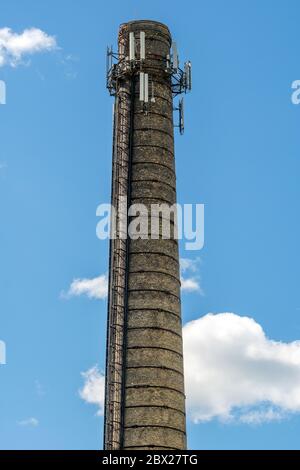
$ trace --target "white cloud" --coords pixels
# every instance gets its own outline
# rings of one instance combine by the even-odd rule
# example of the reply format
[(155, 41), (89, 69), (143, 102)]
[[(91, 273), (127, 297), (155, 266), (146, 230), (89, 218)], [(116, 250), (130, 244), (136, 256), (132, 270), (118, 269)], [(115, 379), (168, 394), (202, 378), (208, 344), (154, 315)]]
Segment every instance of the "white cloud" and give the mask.
[(247, 413), (247, 411), (240, 416), (239, 421), (246, 424), (255, 425), (277, 421), (280, 421), (287, 417), (287, 413), (283, 410), (268, 406), (263, 409), (254, 410)]
[[(184, 258), (180, 259), (181, 283), (181, 290), (185, 292), (198, 292), (202, 295), (204, 295), (203, 291), (200, 285), (200, 283), (198, 271), (198, 267), (200, 262), (199, 258), (194, 259)], [(194, 273), (187, 277), (182, 273), (190, 273)]]
[(33, 417), (26, 419), (18, 422), (19, 427), (20, 426), (27, 427), (36, 427), (40, 424), (39, 423), (38, 419), (37, 419)]
[(86, 295), (89, 299), (106, 299), (108, 292), (108, 278), (105, 274), (98, 277), (90, 279), (87, 278), (83, 279), (74, 279), (67, 293), (63, 292), (60, 294), (64, 298), (68, 298), (76, 296)]
[(201, 289), (199, 283), (196, 279), (192, 278), (188, 278), (184, 279), (185, 278), (181, 277), (181, 287), (182, 291), (191, 292), (196, 291), (200, 291)]
[(34, 385), (35, 383), (35, 388), (36, 394), (40, 397), (44, 396), (45, 394), (44, 388), (40, 381), (39, 380), (35, 380)]
[(80, 374), (83, 376), (85, 382), (83, 388), (79, 392), (80, 397), (87, 403), (95, 405), (98, 407), (97, 415), (102, 416), (104, 412), (104, 398), (105, 378), (96, 365), (87, 371)]
[(200, 263), (200, 258), (193, 259), (185, 258), (180, 258), (180, 266), (181, 272), (191, 271), (193, 272), (197, 272), (199, 263)]
[(221, 313), (216, 315), (210, 314), (186, 324), (183, 329), (185, 361), (185, 372), (188, 410), (190, 415), (195, 422), (208, 421), (214, 418), (227, 422), (237, 421), (252, 424), (283, 419), (293, 412), (300, 412), (300, 341), (286, 343), (273, 341), (267, 338), (261, 326), (253, 318), (242, 317), (232, 313)]
[(41, 52), (53, 50), (57, 48), (57, 45), (55, 37), (49, 35), (37, 28), (26, 29), (21, 33), (17, 33), (6, 27), (5, 27), (0, 29), (0, 66), (9, 65), (14, 67), (21, 63), (25, 56)]

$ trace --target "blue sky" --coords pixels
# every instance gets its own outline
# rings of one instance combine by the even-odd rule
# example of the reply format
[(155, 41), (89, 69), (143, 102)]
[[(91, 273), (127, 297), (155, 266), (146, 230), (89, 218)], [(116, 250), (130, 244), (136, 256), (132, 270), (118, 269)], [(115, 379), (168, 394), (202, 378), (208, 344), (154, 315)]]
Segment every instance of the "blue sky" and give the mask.
[[(98, 449), (102, 444), (102, 418), (93, 404), (88, 404), (78, 395), (86, 379), (81, 374), (98, 364), (99, 371), (104, 369), (106, 301), (68, 292), (73, 279), (93, 279), (107, 272), (108, 244), (96, 238), (96, 207), (110, 198), (112, 100), (105, 89), (105, 52), (107, 44), (116, 43), (118, 24), (132, 19), (149, 18), (167, 23), (179, 47), (180, 57), (193, 62), (193, 93), (186, 98), (186, 131), (184, 137), (176, 136), (176, 158), (179, 203), (205, 203), (205, 247), (198, 253), (181, 251), (181, 256), (195, 262), (183, 275), (193, 278), (202, 288), (183, 292), (183, 316), (185, 324), (213, 313), (233, 312), (234, 316), (216, 316), (216, 331), (225, 319), (225, 329), (237, 326), (252, 347), (259, 345), (259, 351), (270, 358), (251, 373), (251, 388), (263, 385), (267, 404), (255, 397), (246, 410), (236, 412), (230, 393), (232, 420), (216, 411), (216, 403), (211, 403), (213, 417), (198, 423), (188, 420), (189, 448), (203, 449), (299, 448), (300, 421), (299, 390), (299, 350), (296, 342), (282, 352), (279, 345), (262, 338), (258, 324), (270, 339), (285, 343), (300, 340), (299, 249), (300, 227), (298, 213), (300, 194), (299, 132), (300, 107), (291, 103), (291, 83), (300, 78), (299, 50), (299, 2), (278, 0), (210, 0), (192, 1), (185, 5), (177, 1), (115, 1), (112, 6), (108, 2), (73, 0), (1, 0), (1, 28), (9, 28), (18, 35), (28, 28), (38, 28), (56, 40), (59, 49), (24, 56), (22, 63), (0, 66), (0, 77), (7, 85), (7, 104), (0, 107), (0, 287), (0, 340), (6, 342), (8, 363), (0, 368), (0, 448), (5, 449)], [(270, 400), (271, 396), (283, 396), (290, 382), (295, 400)], [(238, 372), (244, 378), (250, 376), (248, 364), (239, 364)], [(241, 414), (263, 417), (252, 423), (238, 418)], [(239, 353), (236, 337), (230, 335), (232, 352)], [(280, 361), (282, 373), (269, 380)], [(209, 347), (219, 348), (220, 344), (214, 336)]]

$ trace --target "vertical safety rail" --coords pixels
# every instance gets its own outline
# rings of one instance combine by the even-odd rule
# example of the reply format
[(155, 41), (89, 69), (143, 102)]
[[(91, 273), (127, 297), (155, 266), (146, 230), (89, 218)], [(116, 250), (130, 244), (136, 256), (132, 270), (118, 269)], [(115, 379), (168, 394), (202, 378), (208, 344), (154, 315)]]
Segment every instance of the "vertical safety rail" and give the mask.
[(115, 238), (111, 241), (110, 258), (110, 270), (108, 312), (107, 364), (106, 369), (105, 429), (104, 445), (106, 450), (115, 450), (120, 448), (122, 427), (122, 409), (123, 373), (125, 314), (127, 293), (126, 292), (127, 248), (127, 212), (129, 148), (131, 113), (131, 106), (130, 91), (128, 87), (128, 81), (119, 86), (116, 98), (113, 168), (113, 179), (112, 204), (115, 209), (116, 221), (112, 234)]

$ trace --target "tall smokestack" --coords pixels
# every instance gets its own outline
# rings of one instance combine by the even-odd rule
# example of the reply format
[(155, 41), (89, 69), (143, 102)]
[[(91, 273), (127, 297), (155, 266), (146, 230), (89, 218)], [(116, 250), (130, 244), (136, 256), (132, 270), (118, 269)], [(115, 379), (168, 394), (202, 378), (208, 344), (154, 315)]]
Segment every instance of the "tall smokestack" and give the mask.
[[(162, 221), (159, 214), (160, 232), (158, 239), (150, 239), (150, 227), (136, 239), (128, 238), (122, 225), (120, 214), (126, 212), (132, 204), (142, 204), (148, 208), (153, 204), (164, 204), (171, 208), (176, 202), (176, 178), (174, 160), (173, 97), (190, 88), (190, 63), (185, 65), (185, 71), (179, 69), (176, 45), (171, 51), (172, 41), (169, 29), (163, 24), (154, 21), (140, 20), (121, 25), (119, 33), (118, 54), (108, 49), (107, 84), (111, 94), (115, 96), (114, 115), (112, 196), (112, 203), (118, 214), (116, 225), (112, 227), (113, 238), (110, 243), (110, 259), (107, 344), (104, 446), (106, 450), (121, 449), (186, 449), (185, 404), (184, 385), (178, 244), (174, 232), (174, 220), (171, 224), (171, 239), (163, 239), (161, 232)], [(180, 103), (179, 127), (183, 131), (183, 104)], [(128, 224), (133, 219), (127, 216)]]

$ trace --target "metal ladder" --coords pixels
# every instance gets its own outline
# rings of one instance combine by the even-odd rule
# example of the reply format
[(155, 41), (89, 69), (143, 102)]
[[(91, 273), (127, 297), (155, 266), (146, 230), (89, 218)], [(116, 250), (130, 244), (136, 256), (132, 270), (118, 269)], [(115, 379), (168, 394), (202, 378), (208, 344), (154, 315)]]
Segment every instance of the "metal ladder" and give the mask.
[[(121, 448), (122, 442), (122, 429), (124, 381), (124, 360), (126, 327), (128, 252), (127, 227), (127, 207), (129, 191), (130, 165), (130, 151), (132, 100), (134, 99), (128, 91), (128, 80), (124, 86), (120, 86), (115, 103), (113, 159), (112, 196), (112, 205), (115, 209), (115, 224), (111, 225), (110, 260), (110, 270), (108, 306), (107, 347), (105, 405), (105, 420), (104, 449), (109, 450), (116, 450)], [(122, 216), (125, 208), (126, 214)]]

